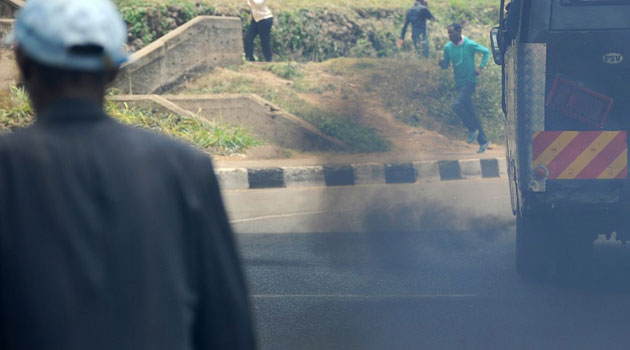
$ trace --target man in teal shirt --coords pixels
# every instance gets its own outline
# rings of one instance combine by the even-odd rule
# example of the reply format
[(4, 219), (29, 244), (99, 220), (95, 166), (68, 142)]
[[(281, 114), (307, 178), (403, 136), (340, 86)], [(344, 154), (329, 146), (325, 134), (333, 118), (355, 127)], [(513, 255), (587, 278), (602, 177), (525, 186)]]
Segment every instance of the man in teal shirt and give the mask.
[[(462, 36), (462, 27), (458, 24), (451, 24), (448, 28), (450, 42), (445, 45), (444, 52), (444, 59), (440, 61), (441, 69), (447, 69), (452, 63), (454, 70), (455, 85), (457, 92), (457, 99), (452, 107), (469, 131), (468, 143), (472, 143), (476, 138), (480, 146), (478, 153), (483, 153), (489, 147), (489, 142), (484, 132), (473, 105), (472, 98), (475, 92), (477, 83), (477, 77), (486, 65), (489, 58), (489, 50), (485, 47), (471, 40), (466, 37)], [(481, 53), (483, 56), (480, 66), (476, 68), (475, 59), (475, 53)]]

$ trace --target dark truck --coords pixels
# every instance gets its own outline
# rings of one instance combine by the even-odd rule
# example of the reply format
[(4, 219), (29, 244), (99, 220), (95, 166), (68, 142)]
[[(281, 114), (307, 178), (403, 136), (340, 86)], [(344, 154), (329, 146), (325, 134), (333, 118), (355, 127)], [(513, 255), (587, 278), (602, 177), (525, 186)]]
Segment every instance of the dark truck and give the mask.
[(593, 242), (599, 234), (613, 235), (624, 242), (630, 238), (630, 180), (628, 176), (628, 136), (630, 129), (630, 0), (514, 0), (509, 4), (502, 0), (500, 26), (491, 31), (494, 60), (503, 67), (503, 106), (506, 118), (507, 159), (512, 206), (517, 219), (516, 263), (520, 275), (539, 277), (558, 269), (580, 269), (593, 249)]

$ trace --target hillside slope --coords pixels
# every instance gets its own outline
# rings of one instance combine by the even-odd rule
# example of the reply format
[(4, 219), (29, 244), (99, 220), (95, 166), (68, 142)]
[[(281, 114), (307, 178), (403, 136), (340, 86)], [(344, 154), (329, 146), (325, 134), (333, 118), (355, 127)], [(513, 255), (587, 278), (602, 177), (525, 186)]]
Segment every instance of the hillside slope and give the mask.
[[(339, 58), (320, 63), (249, 63), (239, 67), (220, 68), (179, 88), (176, 92), (182, 94), (255, 93), (310, 122), (324, 132), (345, 142), (355, 151), (365, 153), (383, 152), (394, 153), (433, 152), (475, 152), (476, 146), (464, 143), (465, 132), (450, 110), (450, 86), (438, 86), (434, 82), (451, 73), (441, 71), (435, 63), (411, 56), (407, 59)], [(495, 129), (489, 123), (488, 128), (494, 142), (501, 142), (502, 128)], [(481, 77), (484, 83), (493, 77)]]
[[(495, 21), (498, 0), (447, 0), (431, 2), (431, 7), (440, 22), (430, 24), (432, 54), (429, 60), (419, 59), (408, 41), (401, 51), (394, 45), (401, 27), (405, 10), (413, 1), (339, 0), (275, 0), (272, 4), (276, 19), (273, 36), (275, 60), (282, 61), (271, 64), (248, 64), (230, 69), (221, 69), (176, 90), (181, 93), (253, 92), (277, 104), (313, 124), (326, 133), (346, 142), (357, 152), (385, 152), (474, 150), (463, 142), (464, 130), (451, 108), (453, 97), (452, 72), (439, 70), (436, 63), (447, 40), (444, 26), (454, 21), (464, 23), (466, 35), (488, 46), (488, 31)], [(117, 0), (130, 29), (131, 48), (138, 48), (199, 14), (236, 15), (242, 18), (245, 29), (248, 24), (247, 1), (219, 0)], [(476, 101), (480, 116), (492, 141), (500, 144), (503, 139), (503, 120), (500, 109), (500, 70), (491, 63), (481, 78)]]

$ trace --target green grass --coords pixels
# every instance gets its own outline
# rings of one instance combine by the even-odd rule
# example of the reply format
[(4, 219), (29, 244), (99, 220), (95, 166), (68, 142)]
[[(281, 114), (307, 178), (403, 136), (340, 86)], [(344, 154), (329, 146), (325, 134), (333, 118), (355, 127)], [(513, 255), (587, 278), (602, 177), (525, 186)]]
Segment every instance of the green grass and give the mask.
[(141, 39), (144, 44), (148, 44), (195, 17), (201, 15), (213, 15), (216, 11), (214, 6), (207, 4), (200, 4), (190, 1), (162, 1), (158, 2), (152, 1), (134, 1), (116, 1), (119, 7), (124, 20), (128, 25), (128, 30), (132, 37)]
[(353, 121), (346, 116), (306, 102), (298, 97), (298, 92), (306, 88), (302, 80), (304, 76), (303, 66), (295, 63), (273, 63), (262, 66), (263, 70), (271, 71), (283, 78), (290, 78), (294, 80), (291, 85), (273, 87), (255, 82), (253, 79), (241, 75), (229, 69), (221, 70), (225, 74), (217, 76), (210, 75), (199, 85), (204, 87), (182, 87), (179, 93), (190, 94), (252, 93), (256, 94), (304, 120), (310, 123), (324, 133), (345, 143), (353, 152), (381, 152), (390, 150), (390, 144), (381, 134), (378, 130)]
[[(297, 98), (296, 93), (329, 91), (331, 87), (326, 84), (306, 86), (303, 81), (303, 64), (294, 62), (323, 61), (339, 57), (378, 57), (386, 60), (359, 60), (356, 66), (341, 66), (340, 70), (351, 69), (365, 81), (368, 89), (373, 89), (387, 100), (386, 108), (400, 120), (412, 126), (420, 126), (451, 136), (460, 137), (463, 129), (451, 108), (454, 92), (451, 71), (442, 71), (435, 67), (443, 47), (448, 40), (445, 27), (454, 21), (464, 24), (464, 34), (488, 47), (488, 30), (498, 22), (498, 0), (430, 0), (430, 8), (439, 21), (429, 23), (432, 53), (429, 61), (418, 60), (413, 50), (408, 35), (404, 48), (400, 51), (394, 46), (404, 19), (405, 10), (412, 5), (413, 0), (275, 0), (270, 3), (275, 15), (272, 39), (275, 62), (263, 68), (292, 83), (291, 90), (257, 86), (251, 79), (239, 77), (222, 81), (214, 81), (196, 93), (255, 93), (310, 122), (323, 131), (353, 145), (354, 150), (388, 150), (388, 144), (382, 141), (377, 130), (364, 130), (340, 113), (307, 104)], [(136, 28), (144, 41), (154, 37), (157, 33), (149, 33), (142, 11), (163, 11), (174, 6), (189, 16), (210, 11), (221, 15), (241, 16), (245, 31), (249, 23), (247, 19), (249, 11), (246, 0), (117, 0), (131, 28)], [(480, 80), (475, 101), (480, 118), (493, 142), (501, 142), (503, 138), (503, 122), (500, 110), (500, 70), (490, 63)], [(361, 34), (341, 39), (335, 38), (327, 29), (331, 24), (356, 26)]]
[[(227, 155), (241, 153), (253, 146), (261, 144), (249, 132), (238, 126), (210, 122), (191, 117), (159, 112), (145, 108), (128, 106), (127, 104), (117, 104), (107, 99), (105, 109), (108, 114), (122, 123), (142, 128), (187, 142), (210, 154), (219, 155)], [(0, 96), (0, 133), (10, 132), (30, 125), (33, 121), (33, 112), (26, 92), (22, 88), (11, 87), (9, 95)]]
[[(271, 38), (275, 60), (321, 61), (338, 57), (391, 57), (398, 52), (395, 43), (404, 20), (405, 10), (411, 6), (413, 0), (368, 1), (352, 0), (310, 0), (306, 1), (286, 0), (277, 0), (270, 3), (274, 13), (273, 34)], [(147, 44), (194, 17), (200, 15), (220, 15), (241, 17), (244, 32), (249, 26), (249, 11), (246, 1), (219, 0), (117, 0), (119, 6), (130, 31), (132, 44), (135, 49)], [(467, 29), (478, 30), (481, 26), (486, 37), (487, 28), (498, 23), (498, 0), (442, 0), (431, 2), (431, 8), (439, 22), (430, 23), (430, 32), (445, 32), (445, 27), (452, 22), (461, 22)], [(261, 58), (260, 48), (256, 45), (255, 55)]]
[(302, 71), (302, 67), (299, 63), (291, 62), (279, 62), (275, 63), (271, 63), (266, 65), (264, 69), (272, 72), (283, 79), (292, 80), (298, 79), (303, 77), (304, 75)]
[(150, 130), (156, 133), (165, 135), (185, 141), (211, 154), (218, 155), (226, 155), (242, 153), (249, 148), (261, 144), (242, 127), (200, 120), (192, 117), (154, 111), (140, 107), (129, 106), (125, 104), (117, 104), (108, 100), (105, 107), (107, 113), (122, 123)]
[[(344, 8), (362, 8), (393, 9), (408, 8), (413, 4), (413, 0), (306, 0), (275, 0), (269, 4), (272, 9), (278, 10), (282, 9), (285, 10), (305, 8), (329, 8), (333, 9)], [(123, 6), (144, 6), (157, 4), (162, 5), (170, 5), (175, 4), (180, 5), (197, 4), (210, 6), (214, 6), (218, 8), (243, 8), (248, 6), (246, 0), (143, 0), (116, 0), (116, 3)], [(480, 5), (486, 6), (490, 4), (498, 6), (498, 0), (434, 0), (429, 2), (431, 7), (441, 9), (444, 7), (462, 7), (473, 8)]]
[[(452, 70), (441, 70), (437, 64), (438, 53), (434, 53), (432, 59), (428, 60), (411, 57), (405, 60), (399, 58), (377, 59), (338, 59), (327, 62), (327, 70), (334, 74), (345, 74), (361, 80), (361, 84), (369, 92), (376, 94), (383, 102), (385, 107), (398, 119), (411, 126), (421, 126), (448, 136), (463, 137), (464, 131), (461, 122), (452, 109), (455, 96)], [(500, 104), (500, 68), (489, 62), (487, 67), (481, 75), (474, 100), (476, 110), (488, 136), (495, 143), (503, 143), (504, 124)]]
[(10, 132), (18, 128), (26, 127), (32, 123), (33, 119), (32, 115), (33, 113), (27, 94), (23, 89), (12, 86), (10, 88), (10, 93), (5, 95), (0, 95), (0, 133)]

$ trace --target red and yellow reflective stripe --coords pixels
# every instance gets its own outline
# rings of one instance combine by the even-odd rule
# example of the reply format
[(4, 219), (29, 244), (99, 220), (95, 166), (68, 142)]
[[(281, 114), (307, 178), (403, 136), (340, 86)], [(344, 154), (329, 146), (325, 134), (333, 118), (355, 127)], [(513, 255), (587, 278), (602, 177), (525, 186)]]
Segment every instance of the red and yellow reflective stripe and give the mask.
[(628, 158), (627, 133), (623, 131), (541, 131), (533, 134), (533, 167), (545, 166), (549, 171), (549, 179), (625, 179), (628, 175)]

